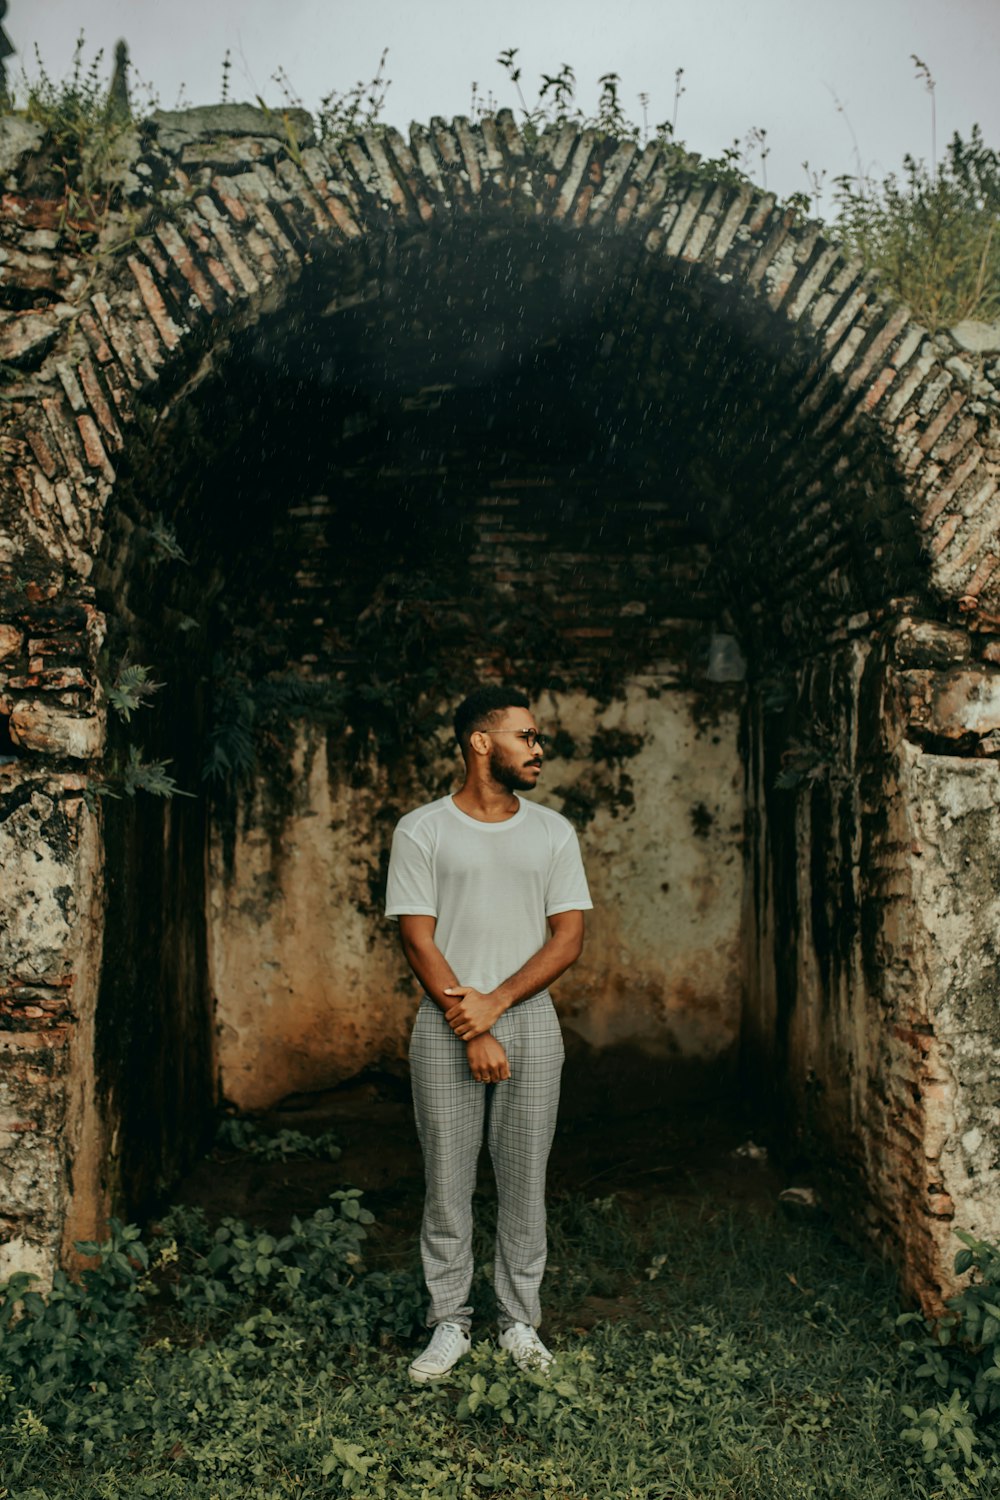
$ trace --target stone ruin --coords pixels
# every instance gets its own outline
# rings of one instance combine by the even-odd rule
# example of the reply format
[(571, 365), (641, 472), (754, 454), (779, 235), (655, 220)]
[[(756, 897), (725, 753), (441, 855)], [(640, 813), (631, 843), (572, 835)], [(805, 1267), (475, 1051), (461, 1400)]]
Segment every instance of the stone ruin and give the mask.
[(1000, 1029), (997, 967), (1000, 758), (1000, 340), (977, 324), (929, 335), (821, 231), (750, 187), (707, 180), (695, 160), (565, 126), (528, 143), (509, 114), (318, 144), (309, 117), (233, 105), (158, 115), (117, 142), (113, 198), (68, 204), (37, 125), (0, 120), (0, 418), (4, 457), (0, 554), (0, 1167), (3, 1264), (48, 1274), (112, 1212), (143, 1212), (201, 1148), (220, 1098), (251, 1110), (379, 1068), (401, 1069), (414, 994), (378, 908), (387, 841), (400, 810), (449, 786), (456, 767), (441, 713), (479, 675), (505, 675), (529, 686), (555, 741), (542, 795), (580, 825), (597, 901), (584, 961), (558, 995), (570, 1050), (568, 1101), (708, 1100), (738, 1084), (812, 1170), (840, 1224), (879, 1247), (928, 1308), (949, 1290), (954, 1227), (1000, 1236)]

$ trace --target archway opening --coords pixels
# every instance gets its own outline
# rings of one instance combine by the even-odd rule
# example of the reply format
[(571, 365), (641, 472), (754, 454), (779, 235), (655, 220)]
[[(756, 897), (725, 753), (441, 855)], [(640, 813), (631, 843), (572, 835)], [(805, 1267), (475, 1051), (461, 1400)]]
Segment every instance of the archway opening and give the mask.
[[(218, 337), (194, 379), (173, 394), (137, 444), (97, 577), (119, 626), (112, 652), (147, 662), (167, 683), (145, 745), (197, 799), (109, 807), (113, 867), (98, 1059), (122, 1120), (122, 1172), (133, 1195), (189, 1149), (218, 1091), (245, 1109), (338, 1083), (372, 1067), (400, 1069), (414, 993), (379, 912), (384, 858), (395, 817), (454, 782), (446, 710), (482, 675), (517, 681), (533, 694), (556, 742), (541, 796), (579, 823), (598, 902), (586, 959), (559, 997), (573, 1049), (578, 1101), (709, 1098), (818, 1043), (810, 1016), (825, 1006), (848, 1008), (865, 938), (857, 853), (867, 834), (856, 768), (881, 754), (876, 709), (863, 695), (870, 650), (857, 644), (879, 604), (917, 588), (917, 559), (892, 474), (862, 428), (840, 429), (837, 384), (746, 290), (649, 255), (627, 236), (601, 241), (532, 226), (502, 232), (469, 225), (320, 252), (280, 308)], [(176, 1103), (149, 1122), (140, 1054)], [(116, 1024), (138, 992), (149, 997), (146, 1029)], [(797, 787), (815, 788), (805, 829)], [(810, 1100), (817, 1121), (835, 1101)]]

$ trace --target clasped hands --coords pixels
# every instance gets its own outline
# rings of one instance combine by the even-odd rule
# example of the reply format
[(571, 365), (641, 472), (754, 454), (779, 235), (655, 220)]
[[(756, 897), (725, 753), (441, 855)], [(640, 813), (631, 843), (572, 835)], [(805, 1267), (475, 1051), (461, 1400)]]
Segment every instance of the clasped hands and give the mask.
[(455, 999), (455, 1003), (445, 1012), (445, 1019), (458, 1037), (467, 1042), (490, 1031), (506, 1007), (491, 994), (485, 994), (470, 986), (454, 986), (445, 989), (444, 994)]
[(456, 1035), (466, 1043), (469, 1066), (475, 1080), (485, 1083), (506, 1081), (510, 1076), (510, 1068), (503, 1046), (491, 1034), (491, 1028), (503, 1013), (505, 1008), (494, 996), (488, 995), (468, 986), (454, 986), (444, 989), (445, 996), (455, 999), (455, 1003), (445, 1013), (445, 1018)]

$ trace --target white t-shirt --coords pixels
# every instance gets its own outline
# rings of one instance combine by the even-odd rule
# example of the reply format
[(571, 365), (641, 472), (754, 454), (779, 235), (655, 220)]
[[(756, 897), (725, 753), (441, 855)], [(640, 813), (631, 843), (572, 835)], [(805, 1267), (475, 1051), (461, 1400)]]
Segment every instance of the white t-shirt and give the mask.
[(521, 799), (515, 816), (501, 822), (482, 822), (460, 811), (450, 795), (410, 812), (399, 821), (394, 833), (387, 880), (386, 916), (427, 915), (436, 918), (435, 941), (461, 984), (489, 992), (518, 970), (548, 940), (547, 917), (566, 911), (592, 909), (592, 905), (575, 830), (565, 817), (553, 810)]

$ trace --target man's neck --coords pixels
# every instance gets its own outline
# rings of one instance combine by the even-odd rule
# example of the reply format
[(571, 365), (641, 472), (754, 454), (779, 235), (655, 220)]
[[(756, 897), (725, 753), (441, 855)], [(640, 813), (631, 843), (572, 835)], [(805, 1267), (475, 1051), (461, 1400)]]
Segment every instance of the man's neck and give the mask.
[(490, 822), (506, 821), (516, 815), (520, 806), (520, 801), (513, 792), (493, 781), (480, 782), (468, 777), (462, 788), (453, 798), (455, 804), (461, 811), (479, 821)]

